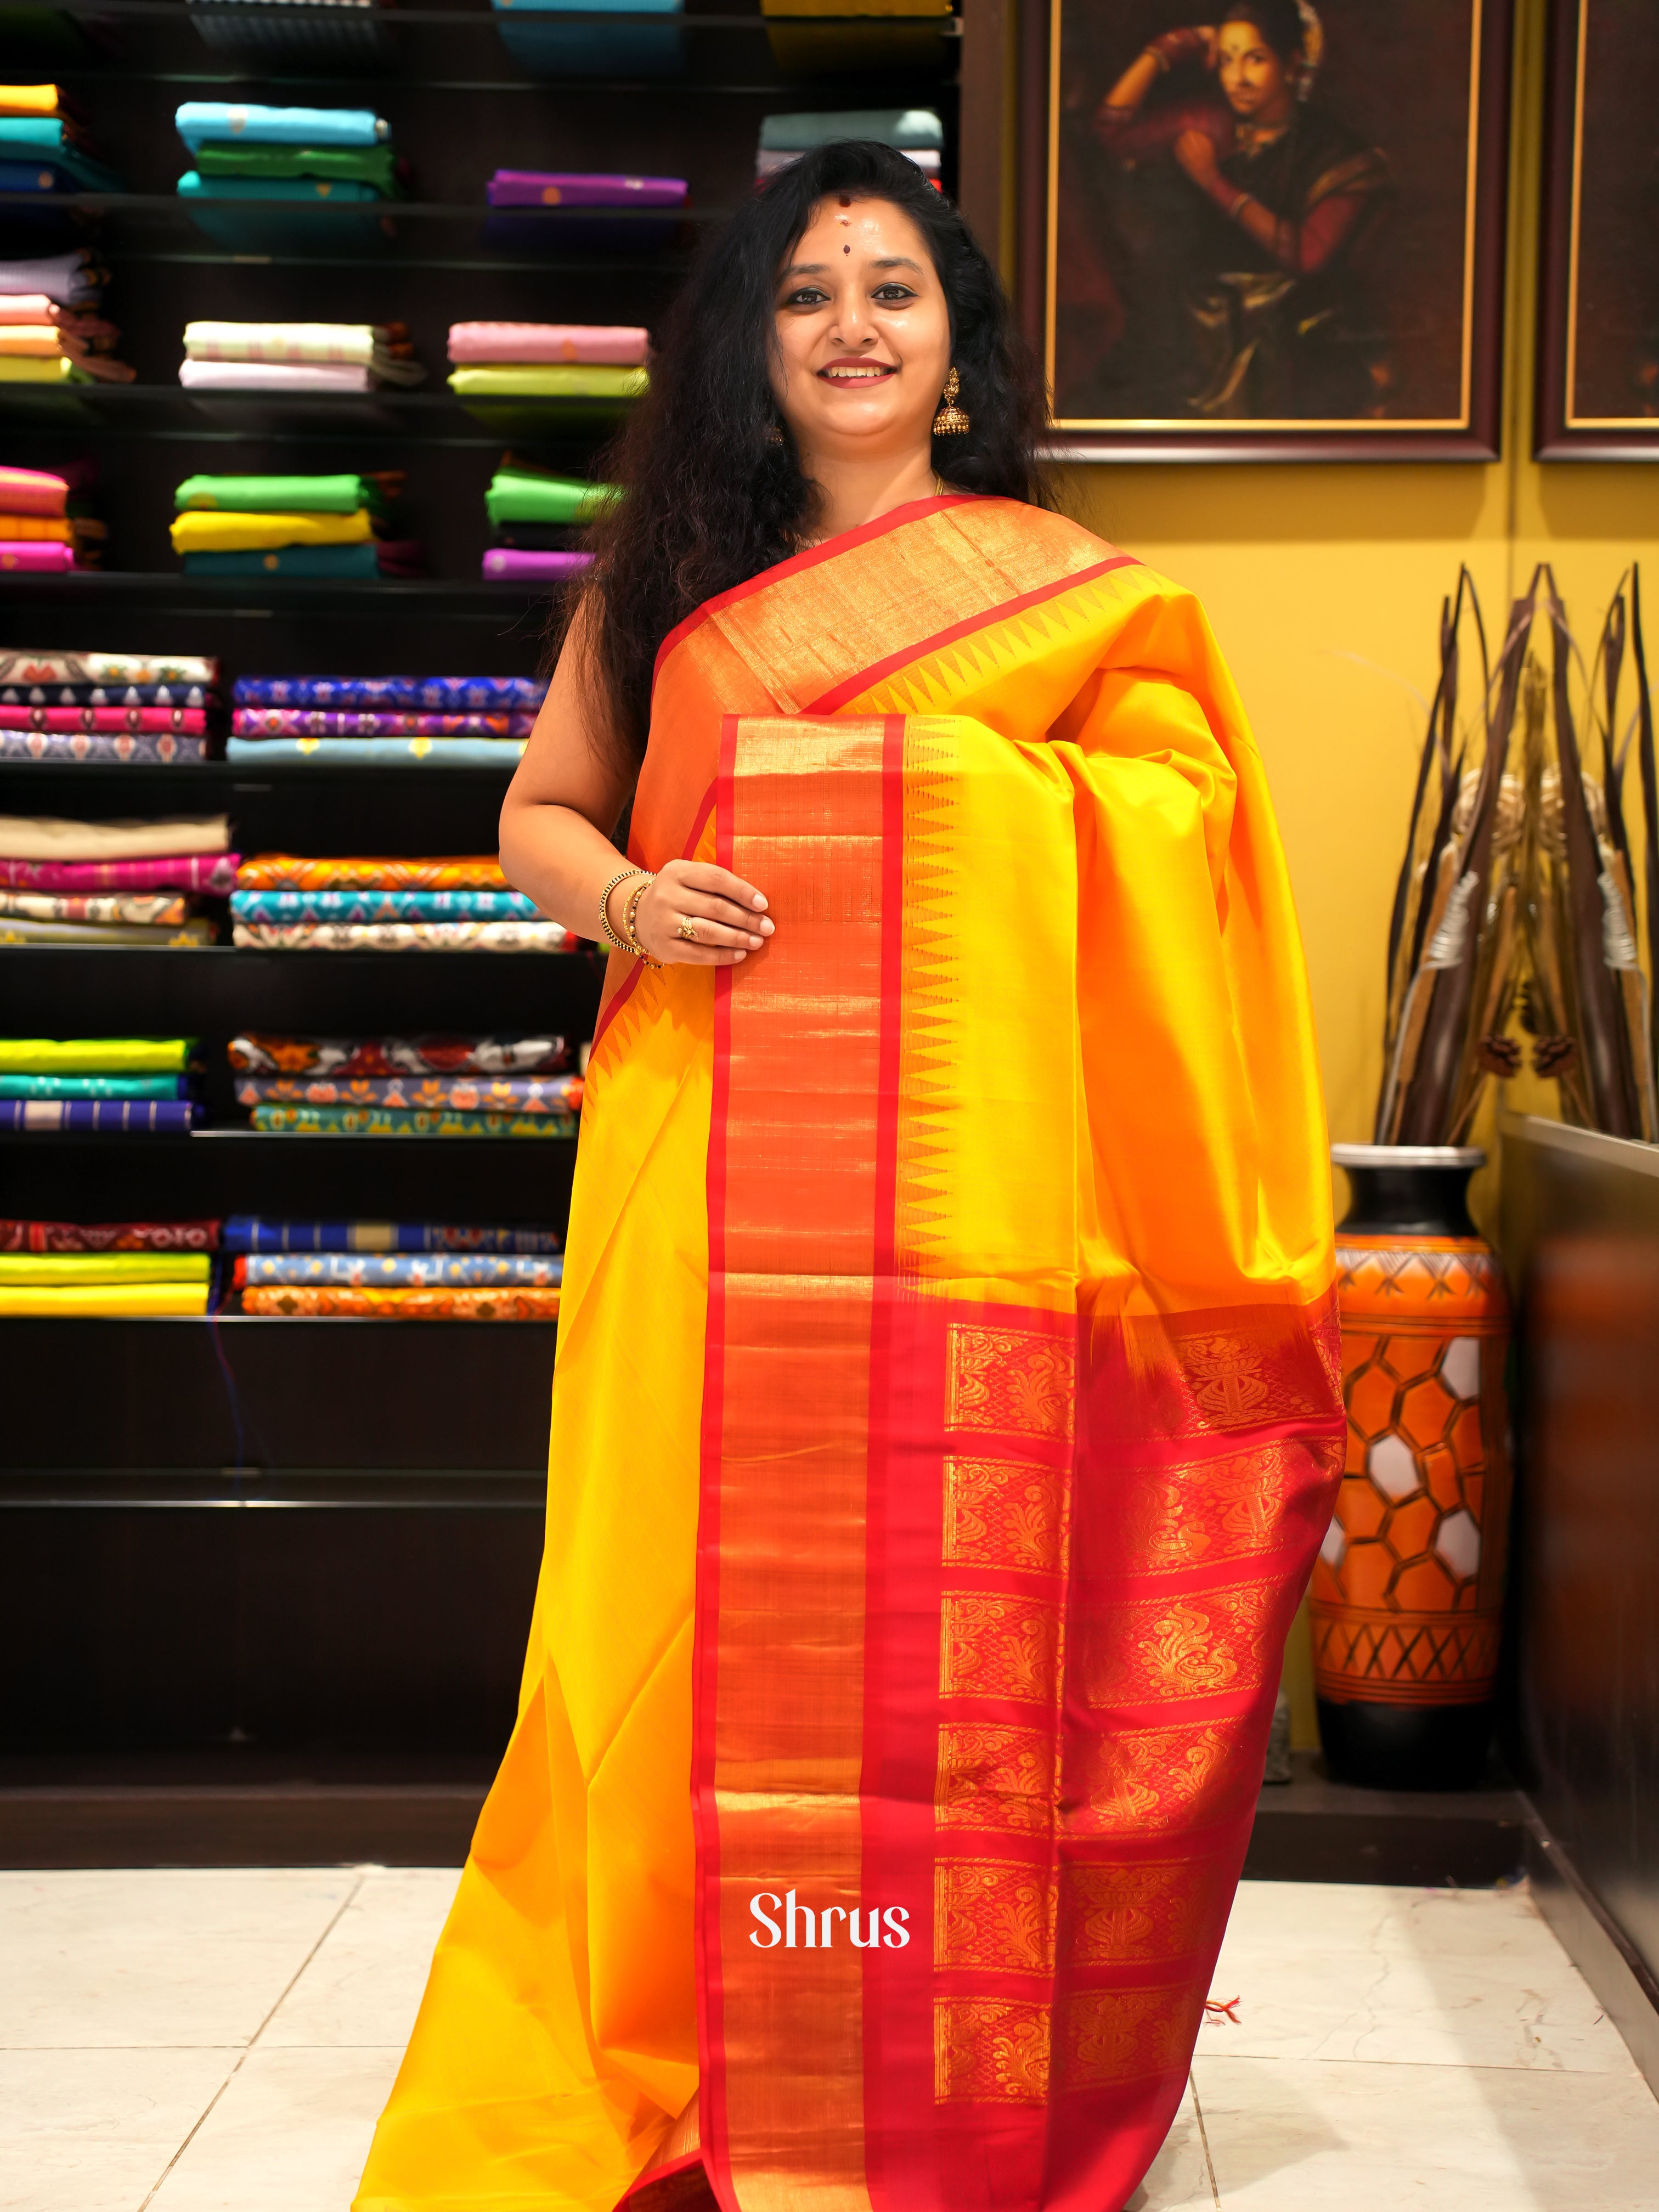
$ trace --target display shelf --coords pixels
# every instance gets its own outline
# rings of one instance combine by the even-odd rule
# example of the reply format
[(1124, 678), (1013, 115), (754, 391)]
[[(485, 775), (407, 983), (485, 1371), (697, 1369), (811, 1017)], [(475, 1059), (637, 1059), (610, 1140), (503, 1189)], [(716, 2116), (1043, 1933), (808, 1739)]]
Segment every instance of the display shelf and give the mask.
[(244, 605), (302, 610), (309, 616), (360, 621), (378, 605), (494, 621), (504, 608), (544, 600), (550, 587), (483, 578), (476, 582), (440, 579), (313, 580), (205, 576), (154, 572), (88, 569), (57, 575), (7, 574), (4, 592), (19, 602), (70, 597), (78, 604), (100, 607), (118, 600), (145, 602), (164, 599), (187, 613)]

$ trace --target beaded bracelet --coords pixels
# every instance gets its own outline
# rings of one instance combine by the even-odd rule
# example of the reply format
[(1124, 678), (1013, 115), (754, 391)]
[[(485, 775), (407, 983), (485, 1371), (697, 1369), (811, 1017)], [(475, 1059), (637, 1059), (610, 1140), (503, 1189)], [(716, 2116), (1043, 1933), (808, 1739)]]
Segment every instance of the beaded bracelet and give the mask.
[(616, 888), (631, 877), (647, 872), (629, 866), (614, 876), (605, 886), (599, 897), (599, 918), (604, 938), (616, 949), (629, 951), (636, 950), (627, 939), (617, 934), (611, 923), (608, 912), (609, 898)]
[(654, 880), (654, 874), (641, 871), (642, 878), (631, 894), (624, 912), (623, 927), (628, 942), (627, 948), (648, 968), (659, 969), (663, 963), (651, 957), (638, 939), (635, 927), (637, 910), (641, 899)]

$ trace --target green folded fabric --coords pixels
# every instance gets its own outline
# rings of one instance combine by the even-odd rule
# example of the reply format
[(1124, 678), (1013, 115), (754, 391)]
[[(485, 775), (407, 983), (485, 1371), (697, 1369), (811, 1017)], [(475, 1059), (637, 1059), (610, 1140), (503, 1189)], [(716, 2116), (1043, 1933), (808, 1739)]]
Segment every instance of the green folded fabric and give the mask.
[(197, 474), (178, 485), (174, 495), (176, 509), (293, 514), (296, 512), (353, 513), (363, 507), (384, 513), (386, 503), (379, 484), (372, 479), (349, 474), (307, 476), (222, 476)]
[(236, 144), (204, 144), (196, 149), (196, 171), (204, 178), (234, 177), (282, 179), (312, 177), (353, 181), (374, 186), (387, 196), (398, 196), (401, 190), (396, 176), (396, 152), (389, 144), (367, 148), (296, 148)]
[(159, 1098), (175, 1099), (185, 1096), (185, 1079), (173, 1073), (104, 1076), (27, 1073), (0, 1073), (0, 1098), (70, 1099)]
[(587, 483), (537, 471), (506, 466), (496, 471), (486, 494), (486, 508), (492, 525), (506, 522), (537, 522), (563, 525), (589, 520), (605, 500), (616, 495), (617, 487)]
[(194, 1040), (100, 1037), (61, 1040), (0, 1037), (0, 1071), (21, 1073), (94, 1074), (117, 1073), (184, 1072)]
[(599, 364), (547, 363), (544, 364), (483, 364), (459, 368), (447, 378), (451, 388), (460, 397), (530, 397), (626, 400), (640, 397), (648, 386), (648, 373), (645, 368)]
[(0, 1285), (55, 1286), (138, 1282), (205, 1283), (210, 1279), (210, 1265), (209, 1255), (179, 1253), (115, 1253), (98, 1255), (0, 1255)]

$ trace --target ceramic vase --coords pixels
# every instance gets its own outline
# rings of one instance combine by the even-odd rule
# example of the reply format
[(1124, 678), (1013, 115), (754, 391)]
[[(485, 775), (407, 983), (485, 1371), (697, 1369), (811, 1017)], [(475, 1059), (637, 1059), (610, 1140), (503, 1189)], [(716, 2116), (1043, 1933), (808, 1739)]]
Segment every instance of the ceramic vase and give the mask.
[(1476, 1148), (1340, 1145), (1331, 1157), (1351, 1177), (1352, 1206), (1337, 1230), (1337, 1274), (1347, 1437), (1345, 1470), (1335, 1514), (1316, 1564), (1310, 1601), (1320, 1735), (1329, 1766), (1341, 1780), (1377, 1788), (1437, 1790), (1474, 1786), (1486, 1759), (1495, 1698), (1511, 1483), (1504, 1372), (1510, 1313), (1499, 1261), (1468, 1214), (1466, 1183), (1486, 1154)]

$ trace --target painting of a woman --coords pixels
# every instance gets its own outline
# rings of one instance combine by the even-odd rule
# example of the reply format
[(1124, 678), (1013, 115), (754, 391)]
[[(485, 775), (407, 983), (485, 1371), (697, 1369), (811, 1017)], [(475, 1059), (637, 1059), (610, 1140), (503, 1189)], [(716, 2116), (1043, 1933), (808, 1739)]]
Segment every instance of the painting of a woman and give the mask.
[(1372, 418), (1384, 410), (1392, 379), (1386, 335), (1367, 306), (1356, 256), (1388, 207), (1390, 171), (1384, 155), (1312, 96), (1324, 42), (1317, 15), (1297, 0), (1234, 0), (1217, 21), (1172, 28), (1152, 39), (1089, 113), (1073, 105), (1064, 122), (1078, 192), (1061, 204), (1059, 246), (1074, 306), (1056, 320), (1056, 413), (1062, 416), (1329, 421)]

